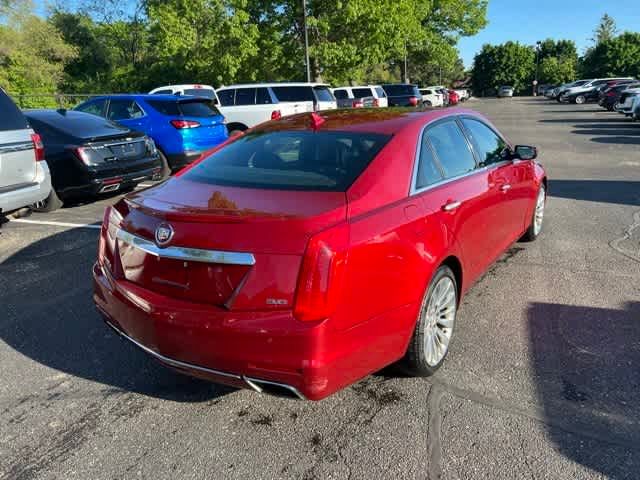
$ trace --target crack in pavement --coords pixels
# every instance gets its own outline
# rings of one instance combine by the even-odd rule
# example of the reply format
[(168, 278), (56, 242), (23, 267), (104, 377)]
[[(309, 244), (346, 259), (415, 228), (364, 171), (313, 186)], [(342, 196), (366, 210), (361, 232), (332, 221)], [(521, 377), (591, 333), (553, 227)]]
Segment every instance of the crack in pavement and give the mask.
[(640, 229), (640, 211), (633, 213), (634, 222), (625, 229), (623, 236), (615, 239), (608, 244), (619, 253), (637, 262), (640, 262), (640, 241), (635, 252), (624, 247), (623, 243), (630, 240), (633, 242), (634, 238), (633, 238), (635, 230)]
[(428, 480), (440, 480), (442, 477), (442, 454), (441, 431), (443, 418), (440, 406), (445, 392), (439, 385), (432, 384), (432, 386), (427, 397), (428, 424), (427, 433), (427, 454), (428, 458), (427, 473)]

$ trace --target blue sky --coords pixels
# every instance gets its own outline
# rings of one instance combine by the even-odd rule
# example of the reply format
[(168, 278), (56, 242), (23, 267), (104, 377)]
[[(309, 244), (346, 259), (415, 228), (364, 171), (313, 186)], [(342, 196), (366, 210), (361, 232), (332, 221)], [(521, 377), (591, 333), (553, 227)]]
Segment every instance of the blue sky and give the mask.
[(536, 41), (548, 38), (575, 40), (580, 54), (590, 45), (593, 32), (603, 14), (607, 13), (615, 19), (620, 32), (625, 30), (640, 31), (640, 0), (489, 0), (488, 15), (489, 25), (476, 36), (460, 39), (459, 50), (466, 66), (471, 67), (475, 55), (485, 43), (498, 44), (512, 39), (524, 44), (534, 45)]

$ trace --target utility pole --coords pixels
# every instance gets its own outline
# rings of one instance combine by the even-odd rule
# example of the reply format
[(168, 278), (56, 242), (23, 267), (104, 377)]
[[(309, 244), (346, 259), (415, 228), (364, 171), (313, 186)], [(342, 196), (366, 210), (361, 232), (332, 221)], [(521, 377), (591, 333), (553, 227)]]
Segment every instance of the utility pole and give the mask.
[(537, 96), (537, 88), (539, 76), (539, 58), (541, 47), (541, 41), (537, 41), (536, 44), (536, 66), (535, 79), (533, 83), (533, 96)]
[(409, 82), (408, 69), (408, 60), (407, 43), (405, 39), (404, 58), (404, 77), (403, 81), (408, 84)]
[(303, 17), (304, 39), (305, 46), (304, 48), (305, 56), (306, 74), (307, 82), (311, 82), (311, 75), (309, 57), (308, 33), (307, 28), (307, 17), (306, 0), (302, 0), (303, 12)]

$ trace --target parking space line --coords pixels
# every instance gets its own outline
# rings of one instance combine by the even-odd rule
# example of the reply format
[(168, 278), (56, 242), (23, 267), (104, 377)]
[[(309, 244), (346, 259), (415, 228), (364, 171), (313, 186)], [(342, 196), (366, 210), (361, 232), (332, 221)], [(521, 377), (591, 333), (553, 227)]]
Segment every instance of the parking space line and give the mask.
[(96, 224), (81, 224), (62, 222), (48, 221), (44, 221), (24, 219), (11, 219), (9, 223), (21, 223), (39, 225), (55, 226), (77, 228), (96, 229), (100, 229), (102, 225)]

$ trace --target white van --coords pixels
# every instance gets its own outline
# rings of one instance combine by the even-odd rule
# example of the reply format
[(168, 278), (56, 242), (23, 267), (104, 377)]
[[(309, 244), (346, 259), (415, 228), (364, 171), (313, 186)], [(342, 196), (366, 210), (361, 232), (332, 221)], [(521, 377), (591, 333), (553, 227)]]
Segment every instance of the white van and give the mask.
[(215, 91), (220, 102), (219, 109), (226, 118), (228, 131), (232, 135), (269, 120), (276, 119), (292, 114), (333, 109), (337, 108), (336, 100), (327, 84), (316, 83), (264, 83), (260, 84), (240, 84), (222, 87)]

